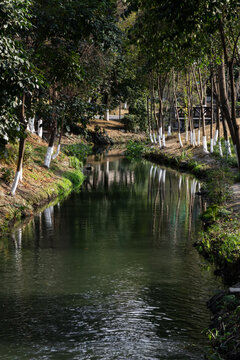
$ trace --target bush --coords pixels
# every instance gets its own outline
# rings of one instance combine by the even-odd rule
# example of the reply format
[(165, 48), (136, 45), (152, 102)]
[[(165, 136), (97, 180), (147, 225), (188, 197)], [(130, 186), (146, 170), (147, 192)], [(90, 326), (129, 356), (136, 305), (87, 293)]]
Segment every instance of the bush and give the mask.
[(138, 98), (134, 103), (130, 104), (129, 110), (129, 114), (125, 116), (123, 121), (126, 127), (127, 132), (128, 131), (137, 132), (142, 131), (146, 131), (147, 127), (147, 116), (146, 103), (145, 98)]
[(82, 161), (80, 161), (77, 157), (73, 156), (70, 156), (69, 159), (69, 166), (75, 169), (79, 169), (82, 168), (83, 164)]
[(230, 187), (232, 185), (233, 181), (233, 177), (231, 173), (230, 173), (228, 169), (221, 168), (216, 170), (211, 170), (208, 177), (207, 186), (208, 193), (210, 200), (216, 204), (223, 204), (226, 200), (230, 198), (231, 194)]
[(138, 132), (140, 131), (140, 127), (137, 120), (137, 116), (132, 114), (128, 114), (124, 116), (123, 121), (123, 122), (125, 126), (126, 131), (133, 132)]
[(90, 145), (82, 143), (78, 143), (80, 144), (74, 144), (66, 146), (63, 150), (66, 155), (69, 156), (76, 157), (79, 161), (83, 162), (86, 160), (87, 156), (91, 154), (92, 152), (92, 148)]
[(141, 143), (133, 141), (129, 141), (127, 145), (126, 156), (131, 159), (134, 159), (142, 157), (143, 154), (145, 149), (144, 145)]

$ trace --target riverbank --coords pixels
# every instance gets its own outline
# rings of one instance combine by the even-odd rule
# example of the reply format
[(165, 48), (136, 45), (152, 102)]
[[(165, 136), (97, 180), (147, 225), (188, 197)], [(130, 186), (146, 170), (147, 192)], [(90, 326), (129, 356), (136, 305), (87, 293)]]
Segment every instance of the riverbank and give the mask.
[(197, 195), (208, 197), (209, 206), (206, 212), (202, 216), (204, 228), (195, 244), (199, 252), (208, 260), (215, 265), (216, 269), (215, 273), (223, 278), (224, 283), (228, 285), (228, 290), (222, 292), (210, 300), (208, 305), (213, 315), (211, 323), (207, 333), (209, 339), (212, 345), (212, 349), (211, 353), (208, 357), (209, 360), (236, 360), (240, 359), (240, 319), (239, 315), (240, 307), (240, 194), (240, 183), (233, 183), (240, 179), (236, 168), (231, 168), (229, 162), (207, 154), (203, 154), (201, 149), (191, 149), (186, 146), (183, 150), (172, 147), (167, 142), (167, 148), (163, 150), (159, 150), (156, 146), (145, 149), (144, 158), (159, 164), (164, 164), (175, 168), (181, 171), (187, 171), (192, 173), (199, 178), (204, 181), (201, 192)]
[[(233, 194), (229, 201), (226, 196), (224, 207), (215, 203), (217, 198), (226, 194), (225, 184), (230, 180), (229, 171), (226, 167), (227, 162), (208, 154), (204, 154), (201, 148), (190, 148), (187, 144), (180, 150), (176, 134), (167, 139), (165, 149), (161, 151), (157, 145), (153, 147), (149, 144), (145, 146), (147, 150), (143, 157), (155, 163), (168, 165), (182, 171), (189, 171), (199, 178), (208, 182), (208, 189), (203, 189), (202, 195), (208, 191), (208, 198), (210, 194), (209, 188), (212, 188), (211, 192), (213, 208), (205, 217), (205, 229), (197, 245), (200, 252), (217, 266), (219, 275), (230, 274), (228, 281), (229, 286), (238, 281), (239, 273), (235, 271), (234, 280), (230, 269), (239, 269), (239, 237), (240, 187), (238, 183), (230, 187)], [(24, 218), (33, 216), (36, 211), (57, 197), (67, 196), (72, 190), (79, 187), (83, 180), (83, 175), (62, 151), (58, 158), (52, 162), (50, 171), (42, 166), (47, 144), (35, 135), (29, 135), (25, 158), (24, 173), (23, 181), (20, 185), (15, 197), (9, 196), (10, 188), (16, 161), (17, 147), (11, 145), (9, 149), (10, 157), (9, 163), (1, 163), (2, 178), (0, 182), (0, 233), (7, 232), (18, 221)], [(214, 317), (213, 325), (209, 331), (209, 337), (217, 351), (222, 357), (218, 359), (234, 359), (234, 349), (238, 344), (237, 338), (239, 330), (234, 335), (231, 329), (231, 323), (235, 323), (234, 329), (238, 329), (238, 309), (240, 305), (239, 295), (226, 292), (222, 297)], [(94, 130), (95, 125), (99, 127), (101, 132), (106, 132), (116, 145), (123, 148), (129, 140), (147, 143), (145, 134), (134, 134), (125, 132), (123, 125), (116, 121), (107, 122), (102, 120), (97, 120), (90, 123), (90, 130)], [(70, 145), (82, 142), (80, 137), (69, 134), (63, 140), (64, 145)], [(238, 174), (232, 167), (233, 178)], [(216, 322), (220, 315), (223, 322)], [(227, 299), (231, 299), (231, 307), (229, 303)], [(231, 322), (227, 323), (230, 316)]]
[[(18, 149), (18, 145), (8, 145), (6, 157), (0, 159), (0, 236), (9, 232), (16, 223), (23, 219), (31, 217), (35, 212), (54, 199), (67, 196), (71, 191), (81, 186), (84, 178), (82, 171), (80, 169), (81, 165), (71, 161), (69, 157), (61, 151), (58, 157), (54, 160), (52, 160), (50, 169), (46, 169), (43, 165), (47, 147), (47, 143), (36, 135), (29, 133), (28, 135), (24, 158), (23, 173), (23, 181), (19, 183), (18, 188), (14, 197), (10, 195), (11, 186), (13, 181), (16, 168)], [(97, 119), (91, 121), (87, 129), (90, 134), (102, 133), (103, 137), (110, 138), (112, 143), (123, 149), (129, 140), (142, 141), (146, 141), (146, 135), (130, 133), (126, 132), (122, 123), (116, 120), (111, 120), (107, 122), (103, 120)], [(62, 143), (63, 147), (76, 144), (86, 144), (86, 140), (81, 136), (67, 133), (63, 138)], [(80, 157), (87, 155), (80, 150)], [(69, 153), (70, 156), (76, 155)], [(91, 146), (95, 145), (91, 143)]]
[(28, 133), (28, 136), (24, 159), (23, 176), (23, 180), (19, 185), (17, 190), (15, 196), (11, 196), (10, 192), (16, 167), (17, 153), (17, 145), (9, 145), (7, 149), (7, 154), (5, 158), (1, 160), (0, 167), (1, 178), (0, 179), (0, 236), (10, 231), (13, 226), (21, 220), (32, 217), (36, 211), (51, 202), (53, 199), (65, 197), (73, 190), (79, 188), (84, 180), (84, 176), (81, 170), (73, 165), (67, 156), (62, 151), (56, 159), (52, 161), (50, 169), (47, 169), (43, 166), (47, 145), (48, 144), (36, 135)]

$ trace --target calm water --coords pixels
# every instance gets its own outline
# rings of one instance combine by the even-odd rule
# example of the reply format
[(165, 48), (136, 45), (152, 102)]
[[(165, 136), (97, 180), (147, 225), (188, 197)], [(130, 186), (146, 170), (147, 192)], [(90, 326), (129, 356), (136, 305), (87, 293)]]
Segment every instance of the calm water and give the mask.
[(207, 271), (192, 244), (199, 229), (198, 215), (204, 205), (195, 194), (199, 185), (195, 179), (148, 163), (130, 163), (125, 159), (104, 158), (102, 163), (96, 163), (80, 193), (74, 194), (64, 202), (47, 209), (37, 216), (31, 223), (15, 232), (10, 239), (3, 239), (0, 243), (0, 359), (52, 360), (75, 359), (137, 360), (170, 359), (174, 360), (203, 359), (204, 349), (207, 345), (205, 335), (200, 332), (208, 326), (210, 316), (204, 304), (219, 286), (211, 271)]

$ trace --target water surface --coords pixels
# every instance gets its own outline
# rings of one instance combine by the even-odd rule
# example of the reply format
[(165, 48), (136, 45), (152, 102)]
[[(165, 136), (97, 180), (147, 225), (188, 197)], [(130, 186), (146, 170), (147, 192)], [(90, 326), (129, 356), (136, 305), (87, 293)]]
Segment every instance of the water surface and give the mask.
[(195, 194), (200, 184), (193, 178), (149, 163), (131, 163), (125, 159), (106, 158), (95, 164), (80, 193), (72, 195), (61, 204), (50, 207), (35, 217), (33, 221), (23, 228), (16, 231), (9, 240), (1, 240), (0, 259), (0, 359), (5, 360), (75, 359), (138, 360), (169, 359), (173, 360), (202, 359), (207, 343), (202, 330), (208, 327), (209, 315), (205, 303), (219, 286), (211, 271), (207, 270), (192, 244), (200, 227), (198, 216), (204, 204)]

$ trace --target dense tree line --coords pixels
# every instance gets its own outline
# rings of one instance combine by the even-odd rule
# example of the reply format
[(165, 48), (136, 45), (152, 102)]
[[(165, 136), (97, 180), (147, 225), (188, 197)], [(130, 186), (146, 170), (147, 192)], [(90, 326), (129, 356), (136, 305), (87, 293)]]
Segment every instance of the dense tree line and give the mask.
[[(19, 141), (19, 155), (15, 179), (11, 193), (15, 193), (19, 180), (22, 176), (22, 164), (27, 131), (36, 131), (41, 137), (43, 128), (48, 131), (47, 139), (49, 144), (44, 163), (45, 167), (50, 167), (51, 159), (57, 156), (60, 149), (61, 135), (64, 129), (74, 123), (79, 123), (83, 129), (89, 120), (98, 112), (103, 112), (109, 105), (109, 98), (116, 81), (116, 63), (121, 61), (120, 52), (122, 33), (117, 23), (119, 16), (118, 11), (122, 9), (112, 0), (91, 0), (87, 2), (79, 0), (68, 1), (44, 0), (2, 0), (0, 4), (0, 74), (1, 78), (0, 101), (0, 134), (1, 154), (7, 142)], [(58, 151), (53, 156), (53, 147), (57, 135), (59, 139)]]
[[(235, 0), (195, 0), (190, 3), (186, 0), (180, 2), (176, 0), (163, 1), (153, 0), (71, 0), (2, 0), (0, 4), (0, 74), (1, 78), (0, 99), (0, 152), (4, 153), (6, 142), (19, 141), (19, 156), (12, 194), (15, 193), (19, 180), (22, 176), (22, 164), (27, 131), (35, 131), (42, 137), (43, 128), (47, 133), (48, 148), (44, 163), (45, 167), (50, 167), (51, 159), (59, 155), (62, 132), (77, 122), (84, 129), (88, 121), (98, 113), (105, 113), (108, 117), (108, 109), (126, 101), (129, 105), (129, 114), (125, 119), (130, 128), (141, 130), (148, 130), (151, 143), (159, 143), (160, 149), (165, 147), (165, 136), (171, 135), (173, 123), (177, 125), (179, 147), (184, 146), (181, 133), (184, 127), (186, 135), (185, 141), (193, 146), (203, 146), (204, 153), (213, 152), (214, 146), (218, 144), (220, 156), (222, 152), (220, 137), (222, 131), (229, 156), (231, 151), (229, 137), (231, 138), (239, 164), (240, 156), (240, 136), (236, 116), (236, 106), (239, 99), (240, 78), (239, 74), (240, 56), (240, 41), (239, 2)], [(206, 130), (206, 94), (210, 99), (211, 114), (210, 149), (208, 149)], [(194, 117), (194, 107), (198, 107), (199, 120), (196, 133)], [(58, 150), (53, 154), (53, 148), (58, 136)]]
[[(219, 118), (221, 119), (227, 148), (230, 153), (228, 135), (231, 137), (239, 164), (240, 156), (240, 136), (237, 121), (236, 105), (239, 98), (240, 37), (239, 2), (235, 0), (209, 0), (179, 1), (174, 0), (164, 1), (133, 0), (128, 2), (136, 14), (135, 20), (130, 32), (138, 57), (144, 66), (148, 77), (145, 82), (148, 93), (148, 122), (149, 134), (152, 142), (159, 142), (160, 147), (165, 146), (165, 136), (164, 131), (167, 127), (164, 121), (168, 123), (168, 133), (171, 125), (168, 114), (168, 108), (173, 107), (179, 126), (179, 143), (182, 147), (182, 141), (180, 131), (179, 110), (184, 110), (185, 116), (186, 142), (188, 142), (188, 131), (190, 131), (190, 142), (194, 147), (202, 142), (204, 151), (208, 153), (205, 122), (205, 116), (206, 94), (210, 95), (212, 100), (210, 106), (213, 110), (214, 115), (211, 121), (211, 129), (210, 152), (219, 138)], [(195, 128), (193, 122), (193, 107), (197, 104), (199, 108), (199, 119), (198, 136), (195, 135)], [(213, 120), (216, 124), (215, 137), (213, 133)], [(200, 138), (200, 127), (202, 131), (202, 140)], [(156, 101), (158, 110), (156, 113)], [(219, 142), (220, 152), (221, 154), (221, 146)]]

